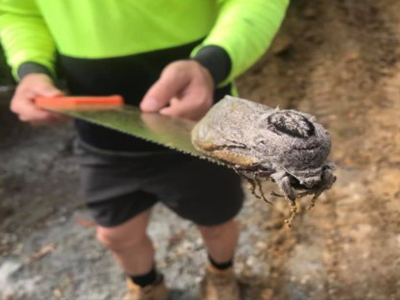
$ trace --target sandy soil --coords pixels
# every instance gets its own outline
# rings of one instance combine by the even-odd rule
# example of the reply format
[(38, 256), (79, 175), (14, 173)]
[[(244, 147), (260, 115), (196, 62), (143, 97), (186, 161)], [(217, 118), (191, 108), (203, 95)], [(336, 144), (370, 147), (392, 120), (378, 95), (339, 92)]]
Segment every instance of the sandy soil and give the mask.
[[(312, 212), (302, 211), (290, 231), (282, 224), (289, 210), (284, 202), (277, 202), (273, 209), (249, 195), (244, 209), (239, 218), (243, 232), (241, 236), (236, 268), (243, 284), (244, 299), (400, 299), (400, 91), (400, 16), (400, 3), (396, 0), (333, 1), (315, 0), (298, 0), (293, 3), (281, 32), (268, 55), (238, 82), (243, 97), (275, 106), (294, 108), (314, 114), (330, 130), (333, 140), (332, 160), (337, 164), (338, 181), (332, 190), (325, 194)], [(0, 299), (103, 299), (120, 297), (124, 293), (122, 276), (105, 250), (95, 240), (93, 227), (79, 197), (77, 169), (71, 153), (73, 134), (70, 126), (55, 128), (31, 128), (21, 124), (7, 111), (4, 92), (0, 105), (0, 132)], [(156, 239), (158, 264), (173, 289), (172, 299), (194, 299), (203, 270), (204, 250), (198, 234), (192, 225), (177, 218), (163, 207), (156, 207), (150, 233)]]

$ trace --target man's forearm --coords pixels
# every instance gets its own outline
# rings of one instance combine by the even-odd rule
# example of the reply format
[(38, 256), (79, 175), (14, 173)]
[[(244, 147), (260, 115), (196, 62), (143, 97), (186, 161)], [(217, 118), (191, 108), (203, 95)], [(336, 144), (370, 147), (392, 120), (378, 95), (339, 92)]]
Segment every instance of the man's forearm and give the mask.
[[(243, 0), (224, 0), (222, 3), (216, 23), (214, 27), (202, 44), (193, 51), (192, 56), (195, 57), (201, 56), (200, 61), (211, 70), (213, 70), (217, 67), (221, 68), (221, 59), (223, 66), (223, 72), (212, 71), (218, 83), (224, 85), (245, 71), (259, 59), (269, 47), (279, 28), (285, 15), (289, 0), (255, 0), (251, 1)], [(223, 55), (220, 50), (214, 53), (206, 48), (211, 47), (221, 47), (225, 52)], [(226, 70), (226, 63), (227, 59), (222, 57), (229, 57), (230, 65), (228, 74), (223, 74)]]
[(8, 63), (12, 68), (14, 77), (19, 80), (28, 73), (36, 73), (34, 72), (49, 74), (53, 74), (55, 55), (55, 45), (46, 25), (33, 1), (6, 1), (0, 0), (0, 36), (2, 44), (4, 48)]

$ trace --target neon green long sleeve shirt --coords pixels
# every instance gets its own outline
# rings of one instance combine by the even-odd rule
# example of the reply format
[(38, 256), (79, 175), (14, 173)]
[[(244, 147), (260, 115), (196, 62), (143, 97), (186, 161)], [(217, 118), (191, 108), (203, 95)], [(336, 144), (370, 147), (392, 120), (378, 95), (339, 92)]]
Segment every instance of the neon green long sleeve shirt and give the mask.
[(192, 53), (193, 57), (203, 46), (214, 45), (224, 48), (231, 60), (230, 72), (223, 82), (228, 82), (245, 71), (265, 52), (279, 28), (284, 16), (289, 0), (145, 0), (0, 0), (0, 37), (10, 65), (15, 76), (19, 67), (26, 62), (33, 62), (44, 66), (50, 70), (54, 70), (55, 52), (71, 57), (92, 59), (116, 57), (154, 51), (185, 44), (198, 40), (204, 39)]

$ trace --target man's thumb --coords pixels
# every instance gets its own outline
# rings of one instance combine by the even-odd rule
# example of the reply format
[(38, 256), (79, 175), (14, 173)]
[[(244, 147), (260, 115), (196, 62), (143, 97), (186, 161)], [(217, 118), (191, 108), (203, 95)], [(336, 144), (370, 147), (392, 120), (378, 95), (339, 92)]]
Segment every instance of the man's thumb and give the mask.
[(140, 108), (145, 112), (157, 112), (168, 104), (168, 102), (166, 103), (163, 102), (165, 101), (159, 101), (159, 99), (154, 98), (150, 96), (146, 96), (142, 101), (140, 104)]
[(52, 85), (48, 84), (50, 85), (44, 85), (40, 91), (41, 96), (44, 97), (55, 97), (64, 95), (64, 93)]

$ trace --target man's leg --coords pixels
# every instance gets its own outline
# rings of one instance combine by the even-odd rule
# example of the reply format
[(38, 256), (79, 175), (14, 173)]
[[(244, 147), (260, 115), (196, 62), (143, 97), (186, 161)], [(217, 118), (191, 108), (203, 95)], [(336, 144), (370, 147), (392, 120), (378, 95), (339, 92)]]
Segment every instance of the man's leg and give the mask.
[(212, 260), (219, 264), (222, 264), (230, 262), (233, 260), (234, 255), (237, 244), (238, 236), (238, 228), (237, 224), (233, 219), (220, 225), (214, 226), (198, 226), (199, 232), (200, 230), (202, 236), (208, 253)]
[(109, 249), (123, 270), (130, 276), (136, 276), (145, 274), (152, 270), (154, 266), (154, 247), (146, 231), (150, 216), (152, 210), (148, 210), (136, 216), (132, 219), (119, 226), (109, 228), (103, 227), (98, 227), (97, 234), (98, 240)]
[(239, 299), (239, 287), (233, 271), (232, 262), (238, 235), (236, 224), (231, 220), (239, 213), (244, 200), (240, 177), (231, 170), (205, 161), (181, 154), (171, 155), (166, 162), (157, 165), (164, 167), (163, 172), (152, 180), (148, 181), (149, 185), (144, 186), (145, 190), (151, 190), (160, 201), (180, 216), (197, 224), (202, 235), (210, 256), (210, 261), (206, 266), (206, 272), (202, 286), (202, 299)]
[(154, 255), (155, 253), (153, 245), (146, 231), (150, 216), (151, 211), (150, 209), (143, 212), (121, 225), (113, 227), (98, 227), (97, 234), (97, 239), (111, 251), (115, 259), (129, 277), (127, 280), (128, 293), (123, 299), (167, 299), (168, 291), (163, 282), (163, 277), (157, 273), (154, 261)]
[(233, 268), (233, 260), (238, 238), (238, 226), (233, 219), (222, 224), (214, 226), (198, 226), (203, 238), (208, 254), (209, 261), (206, 268), (206, 273), (202, 282), (201, 293), (201, 299), (239, 299), (240, 295), (238, 282), (235, 276)]
[(76, 153), (80, 162), (82, 191), (88, 208), (98, 225), (97, 236), (99, 241), (111, 251), (116, 261), (121, 267), (128, 277), (127, 281), (128, 293), (124, 299), (164, 299), (168, 295), (168, 291), (164, 283), (162, 275), (157, 272), (154, 260), (154, 249), (151, 241), (146, 231), (149, 221), (151, 208), (158, 202), (158, 196), (149, 192), (151, 188), (145, 188), (144, 184), (152, 175), (155, 171), (153, 166), (157, 164), (157, 156), (153, 155), (143, 156), (131, 155), (123, 155), (109, 151), (98, 149), (79, 141), (76, 145)]

